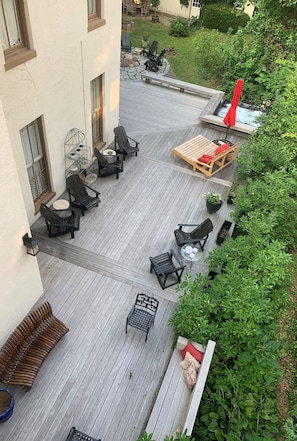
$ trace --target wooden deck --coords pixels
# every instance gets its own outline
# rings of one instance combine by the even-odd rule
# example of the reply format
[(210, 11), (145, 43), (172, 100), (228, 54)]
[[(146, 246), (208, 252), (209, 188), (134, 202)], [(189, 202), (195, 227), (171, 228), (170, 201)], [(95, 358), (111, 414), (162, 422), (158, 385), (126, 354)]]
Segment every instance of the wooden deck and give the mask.
[[(38, 303), (48, 300), (52, 305), (54, 314), (71, 329), (47, 357), (30, 392), (25, 393), (18, 387), (8, 387), (14, 392), (16, 404), (13, 417), (0, 426), (0, 441), (64, 441), (71, 426), (75, 425), (77, 429), (103, 441), (135, 441), (146, 425), (152, 405), (171, 355), (173, 330), (168, 326), (168, 320), (175, 307), (178, 296), (174, 286), (162, 291), (155, 276), (149, 272), (149, 256), (159, 254), (172, 247), (178, 252), (173, 232), (179, 222), (198, 223), (210, 216), (215, 226), (206, 246), (204, 257), (215, 247), (216, 235), (225, 219), (230, 220), (230, 206), (225, 202), (218, 213), (209, 216), (205, 206), (204, 193), (208, 191), (220, 192), (226, 202), (228, 189), (236, 170), (234, 163), (212, 178), (206, 178), (200, 173), (192, 171), (190, 165), (179, 159), (174, 163), (171, 151), (174, 147), (199, 134), (215, 140), (223, 135), (221, 131), (200, 127), (199, 113), (205, 104), (206, 99), (185, 95), (178, 92), (131, 81), (121, 85), (121, 125), (141, 143), (138, 157), (128, 157), (118, 181), (114, 176), (98, 179), (93, 186), (101, 192), (102, 203), (81, 218), (81, 226), (74, 239), (67, 235), (56, 239), (48, 239), (44, 219), (39, 219), (32, 227), (33, 235), (39, 239), (41, 251), (37, 256), (44, 286), (44, 294)], [(144, 292), (156, 296), (160, 302), (154, 326), (151, 330), (145, 344), (145, 334), (131, 327), (125, 335), (125, 320), (138, 292)], [(186, 272), (194, 275), (197, 271), (208, 272), (207, 266), (203, 258), (197, 262), (187, 266)], [(240, 145), (244, 139), (231, 133), (230, 140)]]

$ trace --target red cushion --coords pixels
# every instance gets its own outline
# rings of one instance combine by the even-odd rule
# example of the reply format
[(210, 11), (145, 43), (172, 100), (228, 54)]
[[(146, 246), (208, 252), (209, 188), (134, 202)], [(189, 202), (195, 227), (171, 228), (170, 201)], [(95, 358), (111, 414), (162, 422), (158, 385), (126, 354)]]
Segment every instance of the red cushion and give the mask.
[(209, 163), (214, 157), (215, 156), (204, 154), (202, 156), (197, 159), (199, 161), (205, 163)]
[(223, 144), (218, 147), (215, 152), (215, 155), (217, 155), (222, 152), (226, 150), (230, 147), (230, 145), (226, 143), (227, 144)]
[(180, 351), (183, 358), (185, 357), (186, 353), (187, 352), (188, 352), (200, 363), (202, 362), (204, 354), (193, 346), (191, 343), (188, 343), (184, 349)]

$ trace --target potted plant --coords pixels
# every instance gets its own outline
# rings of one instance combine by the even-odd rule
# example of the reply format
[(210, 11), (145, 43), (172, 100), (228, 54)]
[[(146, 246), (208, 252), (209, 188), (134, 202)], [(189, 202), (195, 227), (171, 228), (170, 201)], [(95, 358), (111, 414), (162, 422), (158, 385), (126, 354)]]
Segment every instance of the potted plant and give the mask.
[(209, 213), (214, 213), (220, 209), (223, 203), (221, 199), (221, 195), (217, 193), (209, 192), (205, 194), (206, 206)]
[(142, 35), (142, 47), (145, 48), (147, 47), (150, 34), (148, 32), (144, 32)]
[(8, 389), (4, 388), (0, 388), (0, 422), (4, 422), (6, 421), (12, 416), (14, 408), (14, 398), (12, 394)]
[(154, 13), (152, 17), (152, 21), (155, 22), (159, 22), (159, 16), (157, 16), (157, 10), (160, 5), (160, 0), (151, 0), (151, 4), (154, 9)]

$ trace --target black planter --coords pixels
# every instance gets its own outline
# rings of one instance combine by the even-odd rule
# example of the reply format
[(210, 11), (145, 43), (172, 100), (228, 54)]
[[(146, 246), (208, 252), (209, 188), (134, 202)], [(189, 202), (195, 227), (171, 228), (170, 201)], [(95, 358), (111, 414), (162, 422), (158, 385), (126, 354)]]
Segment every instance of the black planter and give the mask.
[(0, 388), (0, 423), (6, 421), (12, 416), (14, 408), (14, 398), (12, 394), (9, 390), (4, 388)]
[(219, 203), (213, 204), (208, 201), (206, 201), (206, 206), (209, 213), (214, 213), (218, 211), (221, 207), (223, 203), (221, 200)]

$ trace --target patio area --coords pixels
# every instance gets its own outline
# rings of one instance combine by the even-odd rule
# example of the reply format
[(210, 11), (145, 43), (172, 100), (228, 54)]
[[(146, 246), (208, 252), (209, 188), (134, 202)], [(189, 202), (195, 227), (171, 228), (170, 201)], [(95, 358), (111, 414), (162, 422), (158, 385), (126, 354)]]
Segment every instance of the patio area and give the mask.
[[(209, 216), (214, 225), (201, 259), (188, 265), (184, 273), (209, 272), (204, 259), (216, 245), (216, 237), (224, 220), (229, 220), (232, 207), (226, 204), (229, 187), (236, 173), (236, 163), (233, 163), (215, 176), (207, 179), (200, 172), (193, 173), (191, 167), (179, 158), (174, 162), (172, 154), (173, 148), (200, 134), (211, 140), (224, 137), (225, 132), (199, 124), (199, 115), (208, 100), (138, 81), (123, 81), (121, 87), (120, 124), (125, 126), (127, 133), (140, 142), (139, 155), (126, 158), (123, 171), (117, 180), (112, 176), (98, 179), (92, 186), (101, 192), (101, 203), (81, 217), (80, 229), (72, 240), (69, 235), (48, 239), (44, 219), (39, 219), (32, 227), (33, 236), (39, 240), (41, 252), (37, 256), (45, 291), (38, 304), (47, 300), (51, 303), (54, 314), (68, 326), (70, 331), (54, 348), (42, 366), (31, 391), (25, 393), (18, 387), (8, 387), (14, 394), (16, 404), (12, 418), (1, 425), (1, 441), (65, 441), (70, 428), (74, 425), (79, 430), (103, 441), (135, 441), (144, 429), (172, 352), (173, 329), (167, 325), (179, 295), (173, 286), (162, 291), (155, 275), (150, 273), (149, 256), (154, 256), (173, 248), (179, 255), (173, 232), (178, 223), (200, 223)], [(130, 327), (125, 335), (126, 317), (140, 291), (157, 298), (160, 302), (154, 325), (145, 344), (145, 333)], [(220, 193), (224, 202), (220, 211), (210, 215), (206, 209), (204, 194), (209, 191)], [(242, 144), (246, 138), (232, 134), (228, 134), (233, 143)]]

